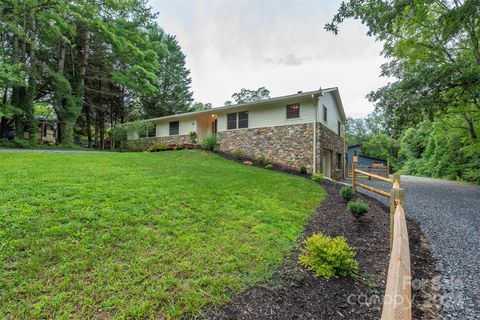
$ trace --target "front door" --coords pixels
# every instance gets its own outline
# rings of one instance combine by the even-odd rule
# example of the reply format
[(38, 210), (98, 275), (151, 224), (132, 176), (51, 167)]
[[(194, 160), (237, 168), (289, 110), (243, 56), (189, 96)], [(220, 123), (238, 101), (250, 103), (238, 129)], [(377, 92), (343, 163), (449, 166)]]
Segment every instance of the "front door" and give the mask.
[(323, 150), (323, 154), (322, 163), (323, 173), (325, 177), (327, 177), (331, 178), (331, 168), (332, 156), (332, 152), (328, 150)]
[(212, 121), (212, 134), (217, 134), (217, 127), (218, 119), (214, 119), (216, 120)]

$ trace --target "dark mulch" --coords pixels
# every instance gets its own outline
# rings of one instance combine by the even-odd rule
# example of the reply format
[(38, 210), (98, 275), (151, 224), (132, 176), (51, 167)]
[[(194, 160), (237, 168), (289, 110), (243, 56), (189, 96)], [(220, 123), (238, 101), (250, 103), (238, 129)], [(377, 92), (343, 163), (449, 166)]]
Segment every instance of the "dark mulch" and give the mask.
[[(327, 193), (327, 197), (311, 217), (297, 246), (285, 260), (282, 269), (267, 282), (248, 289), (235, 297), (228, 303), (217, 308), (210, 308), (201, 317), (207, 319), (376, 319), (380, 318), (389, 256), (389, 223), (388, 208), (378, 201), (362, 194), (355, 195), (370, 204), (370, 212), (358, 220), (346, 212), (346, 203), (338, 194), (340, 185), (325, 181), (322, 185)], [(299, 244), (307, 237), (318, 231), (330, 236), (344, 236), (356, 250), (360, 268), (360, 276), (355, 278), (339, 278), (327, 280), (315, 277), (298, 264)], [(414, 279), (427, 279), (429, 284), (436, 274), (430, 248), (417, 222), (409, 219), (408, 223)], [(414, 319), (431, 319), (437, 317), (437, 309), (428, 303), (434, 299), (434, 291), (431, 285), (427, 285), (420, 290), (414, 291)]]

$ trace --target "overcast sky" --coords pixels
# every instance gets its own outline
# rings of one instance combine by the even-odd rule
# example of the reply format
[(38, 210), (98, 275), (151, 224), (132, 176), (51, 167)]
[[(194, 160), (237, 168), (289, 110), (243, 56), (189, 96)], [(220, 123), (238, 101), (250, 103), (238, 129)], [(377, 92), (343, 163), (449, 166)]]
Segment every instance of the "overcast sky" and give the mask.
[(339, 87), (347, 116), (364, 116), (373, 110), (373, 105), (364, 97), (367, 93), (387, 83), (386, 79), (379, 77), (380, 66), (385, 60), (380, 56), (381, 44), (366, 36), (366, 28), (357, 21), (348, 21), (341, 25), (340, 33), (336, 36), (324, 30), (325, 23), (329, 22), (338, 7), (340, 0), (301, 0), (293, 1), (275, 0), (271, 1), (249, 0), (149, 0), (154, 10), (159, 13), (158, 22), (167, 32), (176, 36), (187, 58), (187, 66), (191, 71), (194, 100), (202, 102), (211, 102), (216, 107), (231, 99), (231, 95), (242, 88), (255, 89), (263, 86), (271, 91), (271, 97), (330, 87)]

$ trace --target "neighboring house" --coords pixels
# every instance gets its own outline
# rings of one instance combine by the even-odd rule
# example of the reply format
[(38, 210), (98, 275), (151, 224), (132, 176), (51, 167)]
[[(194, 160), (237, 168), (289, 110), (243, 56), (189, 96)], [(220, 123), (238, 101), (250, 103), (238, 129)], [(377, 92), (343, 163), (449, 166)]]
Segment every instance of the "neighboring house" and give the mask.
[(55, 119), (50, 119), (42, 117), (38, 117), (38, 124), (39, 140), (42, 142), (56, 143), (57, 141), (57, 120)]
[(361, 149), (361, 144), (357, 144), (348, 147), (348, 159), (347, 163), (351, 165), (353, 160), (353, 156), (357, 156), (357, 162), (359, 166), (382, 167), (386, 167), (388, 164), (387, 160), (373, 157), (362, 154)]
[[(41, 116), (36, 119), (37, 121), (38, 142), (43, 143), (41, 142), (56, 143), (57, 141), (57, 120)], [(15, 129), (13, 121), (3, 125), (0, 134), (0, 139), (5, 138), (10, 140), (15, 137)], [(25, 131), (22, 138), (29, 139), (31, 133)]]
[[(301, 166), (305, 166), (309, 172), (322, 172), (328, 177), (341, 180), (345, 175), (344, 169), (345, 165), (346, 143), (344, 136), (344, 126), (346, 119), (338, 88), (330, 88), (267, 99), (249, 103), (245, 103), (145, 120), (156, 124), (155, 137), (140, 138), (142, 146), (161, 141), (167, 144), (190, 143), (190, 132), (196, 132), (200, 140), (211, 134), (218, 134), (220, 143), (219, 147), (222, 152), (240, 151), (247, 157), (263, 156), (269, 161), (298, 171)], [(138, 135), (130, 138), (137, 139)]]

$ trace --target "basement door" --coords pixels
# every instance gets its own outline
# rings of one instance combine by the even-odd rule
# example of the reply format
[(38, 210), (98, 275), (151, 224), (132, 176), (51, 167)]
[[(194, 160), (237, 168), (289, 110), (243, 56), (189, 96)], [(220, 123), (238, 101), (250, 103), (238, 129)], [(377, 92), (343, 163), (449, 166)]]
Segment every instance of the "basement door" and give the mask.
[(323, 173), (325, 177), (327, 177), (331, 178), (332, 160), (332, 153), (330, 150), (326, 150), (324, 149), (322, 153), (323, 153), (322, 164)]

